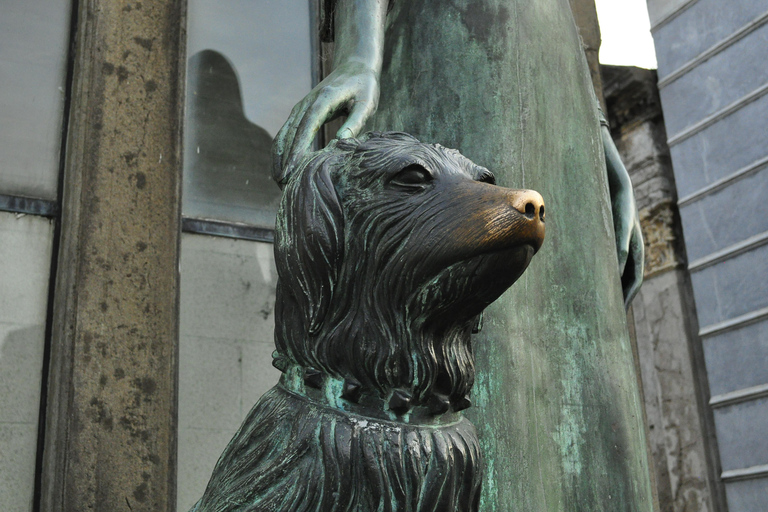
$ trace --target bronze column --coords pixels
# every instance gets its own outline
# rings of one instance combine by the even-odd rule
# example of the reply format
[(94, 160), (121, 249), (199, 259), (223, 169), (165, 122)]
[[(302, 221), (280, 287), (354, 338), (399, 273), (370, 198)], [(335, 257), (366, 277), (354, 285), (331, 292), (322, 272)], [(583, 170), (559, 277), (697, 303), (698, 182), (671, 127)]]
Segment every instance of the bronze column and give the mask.
[(501, 186), (530, 188), (540, 192), (546, 203), (547, 240), (519, 282), (485, 310), (483, 330), (473, 339), (477, 372), (467, 416), (476, 425), (486, 464), (480, 510), (499, 512), (553, 510), (613, 510), (651, 512), (653, 508), (641, 404), (624, 309), (600, 125), (587, 64), (568, 3), (557, 0), (488, 0), (453, 4), (414, 0), (395, 3), (388, 16), (379, 108), (369, 128), (407, 131), (425, 140), (456, 148), (475, 162), (492, 170)]
[(175, 509), (180, 195), (181, 114), (184, 70), (185, 0), (160, 0), (145, 2), (87, 0), (78, 3), (73, 86), (63, 183), (61, 240), (56, 280), (40, 509), (48, 511), (115, 510), (171, 511)]

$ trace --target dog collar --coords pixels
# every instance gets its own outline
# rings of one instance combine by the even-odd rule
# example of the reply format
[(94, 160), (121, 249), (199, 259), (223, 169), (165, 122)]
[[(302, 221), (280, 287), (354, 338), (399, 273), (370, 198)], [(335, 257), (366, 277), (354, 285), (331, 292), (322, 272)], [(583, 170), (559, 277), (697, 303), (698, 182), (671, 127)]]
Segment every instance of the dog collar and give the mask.
[(447, 397), (435, 394), (426, 405), (412, 405), (411, 393), (403, 389), (393, 389), (385, 399), (377, 394), (365, 392), (358, 382), (347, 379), (341, 379), (312, 368), (307, 368), (294, 364), (280, 366), (285, 366), (279, 385), (286, 390), (304, 397), (311, 401), (327, 407), (365, 417), (402, 423), (429, 425), (442, 425), (454, 423), (464, 417), (459, 411), (468, 407), (471, 403), (466, 398), (456, 405), (452, 405)]

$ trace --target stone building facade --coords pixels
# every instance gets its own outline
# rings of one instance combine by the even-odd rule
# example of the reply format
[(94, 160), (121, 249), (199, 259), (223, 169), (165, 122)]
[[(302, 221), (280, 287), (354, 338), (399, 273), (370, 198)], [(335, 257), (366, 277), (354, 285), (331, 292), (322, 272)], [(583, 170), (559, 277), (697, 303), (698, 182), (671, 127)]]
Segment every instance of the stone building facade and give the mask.
[(706, 403), (702, 418), (712, 417), (718, 462), (715, 479), (725, 488), (725, 499), (719, 506), (732, 512), (763, 510), (768, 499), (768, 446), (764, 434), (768, 428), (768, 288), (764, 282), (768, 272), (768, 212), (765, 199), (768, 183), (768, 132), (764, 129), (768, 103), (768, 70), (760, 64), (768, 58), (768, 4), (762, 0), (647, 0), (658, 61), (658, 85), (678, 197), (677, 201), (698, 322), (694, 352), (704, 356), (696, 359)]
[(708, 391), (702, 370), (704, 362), (697, 331), (696, 315), (677, 205), (676, 187), (668, 148), (655, 71), (631, 67), (601, 66), (604, 91), (612, 133), (634, 185), (646, 249), (645, 283), (632, 304), (630, 319), (634, 326), (638, 372), (642, 381), (649, 448), (652, 454), (660, 510), (664, 512), (721, 510), (718, 501), (721, 491), (715, 469), (718, 463), (711, 428), (712, 422), (706, 407)]

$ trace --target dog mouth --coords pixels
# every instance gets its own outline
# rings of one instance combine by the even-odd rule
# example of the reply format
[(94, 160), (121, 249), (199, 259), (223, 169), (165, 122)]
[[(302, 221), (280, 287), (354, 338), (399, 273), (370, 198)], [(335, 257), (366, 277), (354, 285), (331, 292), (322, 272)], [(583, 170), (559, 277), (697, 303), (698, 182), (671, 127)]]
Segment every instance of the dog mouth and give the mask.
[(468, 276), (469, 296), (465, 298), (476, 300), (482, 304), (483, 309), (502, 294), (524, 273), (536, 251), (535, 247), (529, 244), (523, 244), (513, 247), (492, 251), (475, 256), (456, 264), (458, 268), (463, 268), (472, 273)]
[(481, 253), (452, 264), (441, 271), (424, 286), (418, 296), (433, 307), (426, 314), (431, 320), (455, 324), (471, 320), (505, 292), (525, 271), (536, 251), (535, 247), (527, 243)]

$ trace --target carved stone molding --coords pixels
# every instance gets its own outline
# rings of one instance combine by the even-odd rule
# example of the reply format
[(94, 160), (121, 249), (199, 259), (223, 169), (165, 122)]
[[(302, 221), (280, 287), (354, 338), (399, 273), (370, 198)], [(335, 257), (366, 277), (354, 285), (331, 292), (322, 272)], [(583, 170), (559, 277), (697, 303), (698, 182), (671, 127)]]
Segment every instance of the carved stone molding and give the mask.
[(667, 201), (639, 211), (641, 225), (645, 246), (645, 271), (644, 275), (646, 279), (663, 272), (671, 270), (682, 266), (684, 262), (677, 226), (677, 209), (673, 202)]

